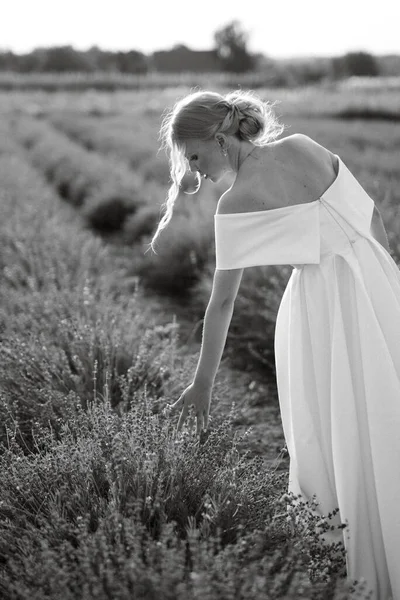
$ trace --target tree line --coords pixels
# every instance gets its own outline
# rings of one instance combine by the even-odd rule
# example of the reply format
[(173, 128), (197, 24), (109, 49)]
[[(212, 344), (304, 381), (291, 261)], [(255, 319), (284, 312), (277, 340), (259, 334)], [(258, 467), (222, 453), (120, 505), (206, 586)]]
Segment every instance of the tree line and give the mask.
[[(13, 71), (21, 73), (56, 72), (93, 72), (97, 71), (136, 74), (146, 74), (150, 72), (218, 71), (242, 73), (254, 71), (271, 70), (272, 79), (284, 78), (282, 64), (260, 54), (253, 54), (248, 49), (248, 35), (236, 19), (216, 31), (214, 35), (214, 47), (207, 51), (194, 51), (182, 45), (176, 46), (170, 50), (160, 51), (148, 55), (136, 50), (114, 52), (103, 50), (95, 46), (86, 51), (78, 51), (69, 45), (60, 47), (38, 48), (27, 54), (18, 55), (10, 51), (0, 52), (0, 71)], [(344, 78), (350, 76), (379, 76), (382, 70), (379, 62), (372, 54), (361, 51), (348, 53), (342, 56), (324, 60), (312, 59), (300, 61), (290, 65), (286, 64), (287, 69), (296, 71), (297, 78), (304, 82), (320, 80), (326, 78)], [(286, 82), (278, 80), (279, 85)], [(400, 73), (400, 56), (399, 61), (399, 75)]]

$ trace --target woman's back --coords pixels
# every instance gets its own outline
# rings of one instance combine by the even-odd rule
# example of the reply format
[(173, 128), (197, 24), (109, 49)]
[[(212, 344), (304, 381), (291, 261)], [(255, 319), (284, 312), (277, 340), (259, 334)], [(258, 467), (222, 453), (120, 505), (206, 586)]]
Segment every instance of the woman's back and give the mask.
[[(229, 212), (242, 212), (273, 209), (291, 205), (311, 202), (320, 197), (336, 178), (338, 171), (337, 157), (328, 150), (304, 134), (294, 134), (262, 148), (256, 148), (248, 160), (244, 163), (238, 176), (229, 194)], [(246, 200), (241, 202), (241, 197)]]

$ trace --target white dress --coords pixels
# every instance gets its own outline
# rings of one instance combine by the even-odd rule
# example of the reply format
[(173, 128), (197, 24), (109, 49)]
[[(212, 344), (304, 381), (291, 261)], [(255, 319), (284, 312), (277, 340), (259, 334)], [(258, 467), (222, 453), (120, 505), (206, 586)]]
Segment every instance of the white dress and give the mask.
[(323, 195), (313, 202), (264, 211), (215, 215), (216, 269), (233, 269), (259, 265), (288, 264), (294, 267), (280, 304), (275, 328), (275, 358), (279, 399), (284, 434), (290, 458), (289, 490), (309, 501), (316, 493), (320, 514), (325, 516), (337, 506), (340, 512), (330, 524), (348, 523), (348, 529), (336, 531), (346, 548), (347, 576), (351, 579), (365, 579), (374, 592), (371, 600), (400, 600), (400, 271), (388, 252), (369, 234), (374, 203), (339, 157), (339, 169), (336, 179)]

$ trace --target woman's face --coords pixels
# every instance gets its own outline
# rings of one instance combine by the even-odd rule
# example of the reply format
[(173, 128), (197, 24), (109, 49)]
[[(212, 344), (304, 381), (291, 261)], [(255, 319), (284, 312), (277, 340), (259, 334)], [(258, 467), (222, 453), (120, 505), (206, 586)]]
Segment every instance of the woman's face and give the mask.
[(221, 147), (215, 139), (205, 141), (194, 139), (185, 141), (186, 149), (185, 156), (189, 163), (190, 171), (193, 172), (199, 171), (200, 176), (210, 180), (215, 183), (221, 179), (227, 172), (231, 170), (227, 157), (222, 154)]

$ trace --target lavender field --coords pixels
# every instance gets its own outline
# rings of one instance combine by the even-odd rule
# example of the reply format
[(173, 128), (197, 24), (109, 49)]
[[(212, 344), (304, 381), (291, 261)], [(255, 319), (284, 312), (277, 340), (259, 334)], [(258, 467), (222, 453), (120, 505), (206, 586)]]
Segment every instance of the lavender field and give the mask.
[[(209, 432), (196, 440), (190, 425), (176, 438), (174, 421), (165, 417), (163, 406), (177, 399), (194, 374), (201, 338), (202, 318), (210, 295), (215, 261), (213, 217), (219, 196), (229, 184), (203, 182), (199, 193), (190, 195), (195, 180), (186, 176), (171, 224), (161, 236), (157, 256), (146, 250), (166, 196), (169, 176), (166, 158), (159, 150), (158, 134), (163, 112), (190, 89), (184, 80), (175, 86), (106, 91), (90, 88), (72, 92), (53, 82), (54, 90), (24, 88), (0, 91), (0, 418), (0, 596), (8, 599), (231, 599), (324, 598), (336, 600), (365, 597), (360, 586), (346, 582), (344, 549), (320, 543), (329, 521), (287, 495), (288, 461), (280, 419), (274, 368), (273, 339), (276, 315), (291, 267), (256, 267), (245, 270), (214, 391)], [(256, 89), (263, 98), (278, 102), (275, 109), (287, 128), (284, 136), (302, 131), (340, 156), (380, 208), (394, 261), (400, 266), (400, 81), (392, 78), (373, 83), (363, 80), (294, 89)], [(227, 83), (216, 80), (214, 90)]]

